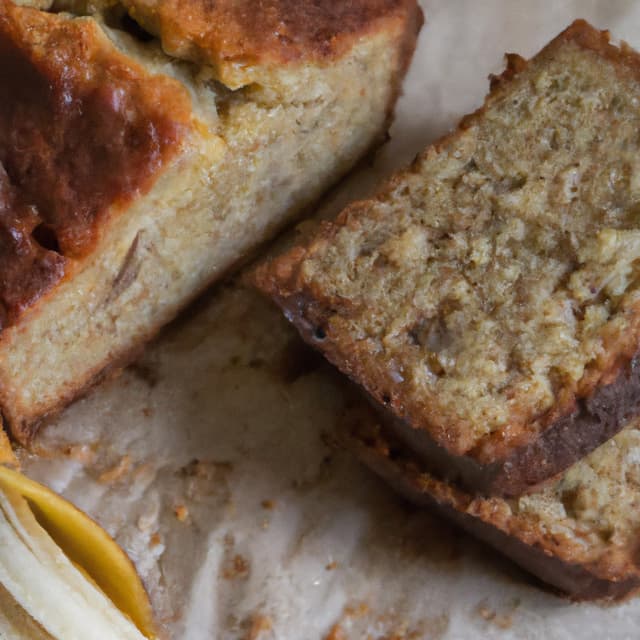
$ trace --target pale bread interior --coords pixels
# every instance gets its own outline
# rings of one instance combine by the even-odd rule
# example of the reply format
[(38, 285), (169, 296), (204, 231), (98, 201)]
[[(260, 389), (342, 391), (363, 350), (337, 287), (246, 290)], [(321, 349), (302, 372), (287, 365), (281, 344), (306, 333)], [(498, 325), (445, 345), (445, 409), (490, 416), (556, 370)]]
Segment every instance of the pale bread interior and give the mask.
[(3, 331), (0, 341), (0, 398), (7, 421), (21, 438), (35, 419), (62, 406), (95, 378), (106, 365), (125, 361), (129, 353), (175, 315), (185, 303), (318, 196), (350, 168), (379, 137), (384, 128), (400, 63), (399, 40), (402, 36), (399, 23), (397, 32), (389, 31), (361, 40), (347, 55), (326, 65), (300, 65), (296, 72), (297, 84), (291, 83), (286, 96), (255, 84), (233, 92), (211, 79), (206, 69), (167, 57), (154, 42), (141, 44), (126, 34), (103, 27), (116, 46), (153, 71), (173, 75), (185, 83), (192, 96), (197, 128), (179, 155), (153, 188), (105, 228), (98, 247), (83, 263), (76, 265), (76, 272), (25, 314), (18, 325)]

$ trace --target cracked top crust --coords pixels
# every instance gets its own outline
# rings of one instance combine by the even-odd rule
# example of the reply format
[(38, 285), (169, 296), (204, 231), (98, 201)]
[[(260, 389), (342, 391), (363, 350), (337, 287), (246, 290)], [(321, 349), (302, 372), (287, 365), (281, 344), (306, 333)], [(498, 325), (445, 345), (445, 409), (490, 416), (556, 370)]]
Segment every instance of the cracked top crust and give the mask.
[(21, 313), (64, 277), (72, 262), (90, 253), (106, 216), (121, 209), (139, 194), (147, 191), (165, 164), (176, 154), (191, 124), (191, 102), (186, 90), (174, 79), (148, 74), (142, 67), (117, 51), (93, 20), (51, 14), (0, 0), (0, 95), (7, 96), (0, 103), (0, 327), (14, 323)]
[(406, 24), (409, 17), (414, 16), (413, 22), (421, 22), (420, 11), (414, 0), (351, 0), (340, 2), (332, 0), (262, 0), (258, 2), (251, 0), (122, 0), (132, 18), (161, 39), (164, 51), (176, 57), (211, 65), (218, 71), (221, 81), (233, 88), (264, 79), (265, 67), (278, 73), (288, 63), (304, 61), (323, 62), (340, 55), (350, 48), (358, 39), (380, 30), (388, 29), (391, 22)]

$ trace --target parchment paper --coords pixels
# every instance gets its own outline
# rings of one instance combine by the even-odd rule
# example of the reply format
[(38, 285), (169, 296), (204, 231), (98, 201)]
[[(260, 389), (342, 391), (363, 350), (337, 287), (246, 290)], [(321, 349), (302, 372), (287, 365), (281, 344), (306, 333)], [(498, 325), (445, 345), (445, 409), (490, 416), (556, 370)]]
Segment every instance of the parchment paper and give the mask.
[[(405, 504), (346, 453), (334, 450), (328, 441), (346, 403), (342, 381), (305, 349), (277, 311), (237, 281), (219, 286), (165, 332), (138, 364), (70, 408), (43, 432), (37, 444), (38, 457), (24, 455), (26, 472), (63, 493), (101, 522), (136, 561), (169, 636), (178, 639), (288, 640), (521, 638), (550, 640), (564, 638), (606, 639), (637, 638), (640, 632), (640, 598), (614, 607), (571, 604), (541, 589), (528, 576), (490, 550), (434, 518)], [(321, 213), (330, 216), (351, 198), (371, 193), (372, 186), (479, 105), (487, 89), (487, 74), (500, 71), (505, 50), (531, 55), (577, 17), (584, 17), (640, 48), (640, 3), (630, 0), (530, 1), (520, 0), (425, 0), (427, 20), (388, 144), (372, 166), (365, 167), (328, 196)]]

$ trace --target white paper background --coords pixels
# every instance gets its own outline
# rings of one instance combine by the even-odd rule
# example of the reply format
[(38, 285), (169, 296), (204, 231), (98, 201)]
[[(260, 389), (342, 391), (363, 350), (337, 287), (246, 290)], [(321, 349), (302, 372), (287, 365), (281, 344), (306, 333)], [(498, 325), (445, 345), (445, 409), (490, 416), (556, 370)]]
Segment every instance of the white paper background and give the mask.
[[(137, 563), (168, 632), (175, 639), (293, 640), (522, 638), (551, 640), (563, 638), (610, 639), (637, 638), (640, 632), (640, 599), (609, 608), (570, 604), (538, 588), (523, 572), (451, 527), (404, 504), (347, 454), (332, 450), (324, 441), (339, 419), (344, 402), (341, 381), (324, 365), (309, 357), (290, 328), (268, 304), (236, 284), (221, 286), (165, 332), (138, 365), (76, 404), (45, 431), (38, 443), (40, 456), (26, 459), (26, 472), (56, 488), (104, 524)], [(577, 17), (584, 17), (640, 48), (640, 3), (631, 1), (424, 0), (427, 20), (392, 131), (392, 140), (372, 166), (361, 171), (329, 196), (322, 213), (333, 214), (352, 197), (366, 195), (378, 179), (410, 160), (423, 146), (446, 132), (465, 113), (479, 106), (487, 89), (487, 74), (500, 71), (505, 50), (531, 55)], [(175, 514), (180, 505), (186, 508), (182, 522)]]

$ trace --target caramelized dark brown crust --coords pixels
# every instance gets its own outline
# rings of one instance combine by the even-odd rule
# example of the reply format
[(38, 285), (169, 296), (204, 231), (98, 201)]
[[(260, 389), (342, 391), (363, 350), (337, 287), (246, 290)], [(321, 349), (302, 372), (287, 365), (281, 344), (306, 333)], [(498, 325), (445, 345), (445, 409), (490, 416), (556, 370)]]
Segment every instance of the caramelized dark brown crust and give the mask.
[(21, 198), (19, 190), (12, 185), (0, 160), (0, 327), (4, 327), (14, 322), (20, 311), (34, 302), (46, 291), (64, 276), (65, 258), (54, 250), (49, 250), (38, 243), (32, 234), (41, 222), (36, 210)]
[(165, 164), (176, 154), (190, 125), (190, 99), (182, 86), (167, 77), (152, 76), (114, 49), (93, 21), (72, 19), (16, 6), (7, 0), (0, 0), (0, 92), (4, 96), (0, 103), (0, 304), (3, 326), (14, 323), (22, 311), (50, 289), (69, 270), (70, 262), (89, 254), (110, 211), (123, 208), (139, 194), (147, 191)]
[[(460, 482), (466, 490), (492, 495), (515, 496), (529, 491), (541, 482), (561, 472), (622, 429), (630, 418), (640, 412), (640, 377), (637, 371), (637, 353), (640, 330), (640, 308), (629, 320), (629, 330), (623, 335), (612, 338), (604, 337), (605, 355), (588, 367), (578, 387), (563, 395), (549, 411), (488, 435), (473, 449), (462, 454), (456, 450), (455, 433), (433, 428), (430, 415), (404, 405), (401, 391), (390, 389), (375, 372), (367, 370), (358, 357), (356, 344), (351, 351), (337, 346), (327, 329), (330, 317), (339, 309), (339, 313), (350, 313), (299, 274), (309, 248), (302, 246), (259, 268), (255, 278), (256, 285), (278, 304), (306, 341), (319, 350), (335, 365), (364, 389), (385, 414), (395, 416), (390, 422), (397, 434), (436, 471), (448, 480)], [(612, 61), (618, 73), (640, 77), (640, 55), (624, 44), (619, 48), (610, 44), (608, 32), (596, 30), (584, 21), (578, 20), (549, 44), (539, 55), (545, 55), (566, 42), (572, 42)], [(489, 99), (498, 98), (513, 78), (527, 68), (527, 61), (514, 54), (508, 54), (506, 72), (492, 79)], [(367, 207), (367, 201), (353, 204), (342, 212), (334, 223), (327, 223), (311, 242), (330, 242), (340, 226), (357, 221), (359, 207)], [(445, 147), (460, 132), (482, 117), (486, 110), (486, 105), (462, 120), (458, 129), (433, 145), (436, 151)], [(404, 173), (400, 173), (381, 189), (380, 198), (402, 183)]]
[(223, 63), (254, 64), (281, 64), (302, 60), (319, 61), (341, 55), (351, 46), (356, 38), (364, 37), (379, 28), (378, 21), (398, 18), (405, 21), (408, 15), (419, 12), (415, 0), (350, 0), (339, 2), (332, 0), (301, 1), (297, 0), (264, 0), (258, 5), (252, 0), (123, 0), (133, 18), (161, 37), (164, 48), (173, 55), (216, 65)]
[(620, 600), (640, 590), (640, 570), (634, 561), (631, 550), (618, 550), (615, 562), (602, 561), (588, 562), (578, 553), (567, 548), (551, 534), (537, 531), (515, 517), (504, 519), (495, 499), (475, 498), (424, 473), (412, 458), (383, 435), (370, 423), (364, 427), (361, 423), (345, 436), (346, 445), (355, 452), (359, 459), (384, 479), (403, 496), (417, 505), (434, 510), (493, 547), (547, 584), (576, 600)]

